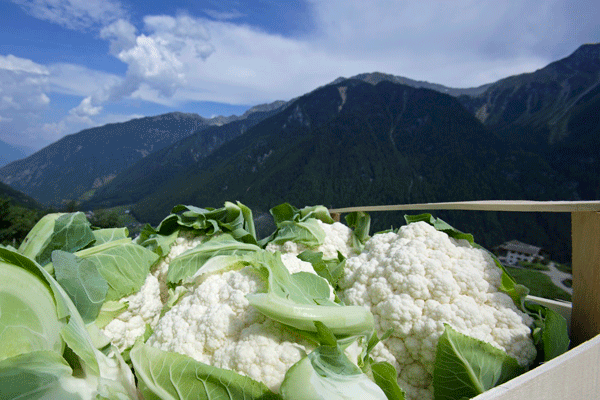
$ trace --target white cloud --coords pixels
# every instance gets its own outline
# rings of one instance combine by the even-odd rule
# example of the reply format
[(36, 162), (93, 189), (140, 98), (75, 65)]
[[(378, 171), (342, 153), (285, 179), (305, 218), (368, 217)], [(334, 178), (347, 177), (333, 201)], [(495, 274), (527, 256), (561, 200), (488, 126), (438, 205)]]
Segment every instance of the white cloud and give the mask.
[(47, 94), (49, 86), (48, 84), (49, 70), (45, 67), (30, 60), (10, 55), (0, 55), (0, 114), (2, 118), (3, 127), (1, 132), (2, 136), (0, 139), (12, 144), (18, 143), (22, 138), (22, 131), (39, 119), (39, 114), (48, 108), (50, 100)]
[(19, 74), (45, 75), (49, 75), (47, 68), (28, 59), (17, 57), (11, 54), (4, 56), (0, 56), (0, 70), (13, 72)]
[(100, 106), (93, 106), (91, 97), (85, 97), (78, 106), (70, 110), (70, 114), (78, 116), (82, 118), (93, 116), (99, 114), (103, 108)]
[(136, 45), (130, 49), (121, 51), (118, 56), (119, 59), (128, 65), (127, 76), (128, 79), (147, 83), (156, 88), (165, 97), (170, 97), (179, 86), (184, 82), (183, 65), (176, 53), (172, 48), (173, 43), (159, 36), (147, 36), (142, 34), (136, 38)]
[(102, 28), (100, 32), (100, 37), (110, 41), (110, 53), (116, 56), (122, 51), (134, 47), (136, 43), (136, 28), (129, 22), (123, 19), (119, 19), (113, 23)]
[(94, 95), (100, 92), (103, 92), (123, 82), (123, 78), (116, 75), (102, 71), (94, 70), (76, 64), (59, 63), (48, 65), (46, 68), (49, 73), (48, 80), (52, 92), (68, 95), (86, 97)]
[(129, 121), (133, 119), (137, 119), (145, 117), (145, 115), (139, 114), (115, 114), (111, 113), (102, 116), (100, 121), (98, 125), (102, 125), (112, 123), (119, 123)]
[(214, 19), (219, 20), (230, 20), (242, 18), (246, 15), (237, 10), (225, 11), (221, 11), (210, 9), (204, 9), (203, 11), (209, 16)]
[(144, 17), (144, 33), (137, 34), (134, 26), (126, 20), (118, 20), (100, 30), (100, 37), (109, 40), (111, 53), (128, 66), (124, 79), (96, 91), (92, 96), (91, 105), (95, 107), (106, 101), (117, 101), (130, 96), (161, 104), (172, 103), (171, 99), (177, 90), (187, 84), (186, 73), (187, 67), (183, 65), (184, 60), (192, 58), (195, 67), (215, 51), (209, 42), (210, 36), (204, 22), (185, 15), (174, 17), (162, 15)]
[(457, 87), (475, 86), (505, 77), (505, 71), (520, 72), (532, 71), (570, 53), (583, 43), (581, 37), (595, 31), (596, 42), (599, 37), (595, 14), (600, 11), (600, 3), (591, 1), (579, 2), (560, 0), (541, 0), (518, 2), (483, 0), (442, 1), (414, 0), (401, 1), (351, 2), (340, 0), (311, 0), (317, 31), (308, 39), (330, 54), (338, 54), (342, 63), (348, 59), (363, 60), (363, 66), (371, 65), (380, 71)]
[[(0, 139), (12, 144), (35, 146), (44, 145), (61, 138), (64, 134), (97, 125), (92, 117), (101, 118), (102, 107), (98, 105), (93, 96), (121, 83), (123, 79), (111, 74), (71, 64), (57, 64), (45, 66), (28, 59), (10, 55), (0, 55), (0, 112), (2, 127), (0, 131)], [(81, 103), (55, 122), (44, 121), (51, 108), (51, 100), (49, 96), (52, 92), (83, 97)]]
[(104, 26), (116, 20), (125, 16), (126, 12), (120, 2), (112, 0), (11, 0), (16, 4), (20, 5), (22, 9), (34, 17), (58, 24), (69, 29), (79, 30), (83, 30), (98, 26)]

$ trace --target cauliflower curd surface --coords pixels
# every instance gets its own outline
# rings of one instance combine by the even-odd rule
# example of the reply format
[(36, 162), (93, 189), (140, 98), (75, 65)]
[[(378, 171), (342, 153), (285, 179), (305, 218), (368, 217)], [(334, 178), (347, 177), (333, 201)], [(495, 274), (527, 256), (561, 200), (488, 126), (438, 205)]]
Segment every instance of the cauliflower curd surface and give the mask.
[(121, 352), (131, 347), (137, 339), (145, 334), (147, 325), (154, 329), (158, 322), (162, 310), (168, 298), (167, 275), (169, 264), (178, 256), (186, 251), (195, 247), (203, 241), (206, 237), (189, 235), (183, 235), (176, 239), (167, 256), (160, 260), (152, 269), (139, 291), (129, 296), (123, 298), (118, 301), (127, 305), (127, 309), (106, 325), (101, 331)]
[(437, 343), (444, 330), (445, 322), (461, 333), (477, 338), (505, 351), (522, 365), (529, 365), (537, 354), (530, 332), (533, 319), (519, 310), (509, 296), (499, 291), (502, 273), (486, 250), (474, 248), (465, 240), (455, 240), (424, 222), (416, 222), (402, 227), (399, 231), (374, 235), (366, 244), (362, 253), (347, 259), (344, 275), (339, 283), (341, 289), (338, 294), (346, 304), (368, 306), (375, 318), (376, 329), (380, 335), (392, 328), (392, 336), (377, 346), (372, 354), (377, 361), (386, 361), (395, 366), (399, 374), (398, 381), (409, 399), (433, 399), (432, 379)]
[(188, 293), (160, 319), (154, 332), (148, 341), (149, 345), (168, 351), (172, 351), (187, 355), (201, 362), (217, 367), (232, 370), (266, 384), (272, 391), (278, 391), (287, 370), (315, 347), (286, 329), (280, 324), (267, 318), (251, 306), (246, 298), (247, 294), (264, 291), (264, 283), (249, 266), (237, 271), (230, 271), (208, 275)]

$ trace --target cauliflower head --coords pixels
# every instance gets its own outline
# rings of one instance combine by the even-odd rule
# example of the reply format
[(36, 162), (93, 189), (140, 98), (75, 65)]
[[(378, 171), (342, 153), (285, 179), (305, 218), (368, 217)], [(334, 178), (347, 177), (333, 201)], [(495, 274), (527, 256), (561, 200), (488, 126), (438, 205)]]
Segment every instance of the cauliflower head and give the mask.
[(523, 366), (529, 364), (535, 359), (536, 351), (531, 335), (532, 318), (519, 310), (509, 296), (499, 291), (502, 272), (485, 250), (472, 247), (466, 240), (456, 240), (425, 222), (416, 222), (402, 227), (399, 231), (374, 235), (366, 244), (362, 253), (348, 258), (338, 294), (347, 304), (367, 306), (374, 315), (376, 328), (379, 334), (393, 328), (392, 336), (377, 346), (372, 354), (376, 360), (389, 362), (397, 368), (399, 385), (405, 389), (408, 399), (433, 399), (432, 376), (438, 340), (444, 331), (444, 324), (448, 324), (461, 333), (477, 338), (505, 351)]
[(201, 362), (217, 367), (232, 370), (266, 384), (273, 392), (278, 390), (288, 369), (307, 354), (314, 349), (313, 345), (286, 329), (280, 324), (269, 319), (252, 307), (245, 295), (265, 291), (265, 283), (249, 266), (242, 269), (207, 275), (188, 292), (161, 318), (147, 343), (161, 349), (187, 355)]
[(154, 266), (139, 291), (129, 296), (123, 298), (118, 301), (127, 305), (126, 310), (117, 316), (100, 331), (122, 352), (132, 346), (138, 338), (144, 335), (148, 326), (154, 330), (157, 324), (164, 306), (168, 299), (168, 289), (166, 279), (169, 264), (178, 256), (201, 243), (206, 238), (202, 236), (195, 236), (186, 232), (176, 239), (170, 249), (169, 253)]

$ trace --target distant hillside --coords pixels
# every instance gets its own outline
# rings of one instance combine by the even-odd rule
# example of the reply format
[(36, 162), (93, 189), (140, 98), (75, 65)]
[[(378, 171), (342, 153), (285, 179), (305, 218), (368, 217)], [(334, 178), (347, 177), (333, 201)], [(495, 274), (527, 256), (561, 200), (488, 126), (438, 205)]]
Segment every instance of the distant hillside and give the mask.
[(10, 245), (17, 248), (33, 227), (44, 214), (46, 212), (38, 202), (23, 193), (15, 190), (7, 185), (0, 183), (0, 245)]
[[(385, 81), (373, 86), (358, 80), (346, 80), (316, 90), (296, 100), (280, 113), (264, 120), (224, 145), (207, 157), (174, 173), (136, 204), (132, 211), (139, 220), (157, 223), (175, 203), (215, 207), (227, 200), (239, 200), (260, 212), (284, 201), (300, 206), (314, 204), (323, 204), (330, 207), (460, 200), (525, 198), (537, 200), (569, 197), (569, 192), (558, 175), (537, 155), (522, 151), (514, 152), (473, 116), (454, 98), (431, 90), (414, 88)], [(568, 252), (569, 231), (550, 227), (566, 221), (539, 219), (521, 215), (468, 213), (440, 213), (457, 221), (456, 225), (475, 233), (483, 245), (493, 245), (516, 235), (523, 240), (536, 238), (535, 242), (563, 255)], [(384, 229), (401, 223), (401, 215), (382, 214), (374, 216), (375, 228)]]
[[(128, 168), (123, 170), (110, 182), (105, 186), (97, 190), (94, 196), (90, 201), (84, 202), (81, 207), (88, 209), (134, 203), (153, 193), (165, 183), (169, 181), (181, 171), (208, 156), (225, 143), (242, 134), (264, 119), (279, 112), (288, 103), (282, 102), (276, 102), (269, 105), (263, 105), (252, 108), (240, 117), (229, 117), (230, 122), (208, 127), (193, 134), (142, 159)], [(220, 117), (216, 120), (223, 122), (224, 118)]]
[(8, 198), (13, 205), (37, 210), (41, 210), (43, 207), (39, 202), (23, 193), (7, 185), (0, 182), (0, 198)]
[(0, 167), (1, 167), (13, 161), (18, 160), (24, 158), (27, 154), (25, 150), (16, 146), (11, 145), (5, 142), (0, 140)]
[(24, 159), (10, 163), (0, 169), (0, 180), (5, 183), (47, 205), (59, 206), (66, 200), (77, 199), (87, 192), (96, 190), (112, 180), (119, 172), (152, 153), (174, 143), (196, 131), (210, 126), (207, 120), (195, 114), (172, 113), (153, 117), (148, 117), (84, 130), (78, 133), (67, 136)]
[(577, 192), (579, 197), (585, 199), (600, 199), (600, 157), (598, 157), (600, 146), (600, 55), (600, 44), (588, 44), (582, 46), (569, 56), (534, 72), (505, 78), (493, 84), (483, 93), (477, 96), (460, 96), (461, 103), (490, 129), (494, 130), (505, 144), (538, 153), (556, 170), (563, 174)]

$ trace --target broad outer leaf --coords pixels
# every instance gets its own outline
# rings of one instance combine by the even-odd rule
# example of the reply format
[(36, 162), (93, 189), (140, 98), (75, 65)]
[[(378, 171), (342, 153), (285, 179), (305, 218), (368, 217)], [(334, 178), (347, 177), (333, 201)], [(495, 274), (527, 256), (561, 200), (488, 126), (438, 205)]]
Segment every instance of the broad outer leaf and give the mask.
[(285, 400), (326, 400), (333, 399), (348, 400), (352, 399), (371, 400), (383, 400), (387, 398), (383, 390), (347, 358), (339, 346), (320, 346), (291, 367), (287, 372), (281, 387), (281, 394)]
[(0, 390), (2, 400), (49, 399), (74, 400), (85, 400), (81, 394), (71, 392), (67, 386), (69, 380), (76, 380), (72, 376), (72, 370), (65, 360), (60, 354), (52, 351), (36, 351), (20, 355), (0, 362)]
[(59, 333), (64, 323), (57, 318), (54, 299), (50, 288), (42, 277), (35, 273), (12, 263), (0, 260), (0, 360), (35, 350), (51, 350), (62, 354), (65, 345)]
[(170, 248), (177, 238), (179, 233), (176, 222), (174, 222), (175, 229), (173, 229), (169, 234), (161, 234), (150, 225), (146, 224), (134, 242), (154, 252), (160, 256), (165, 256), (170, 252)]
[(102, 304), (99, 313), (95, 321), (95, 325), (99, 328), (103, 328), (120, 314), (127, 310), (128, 304), (127, 302), (113, 301), (107, 301)]
[(93, 234), (95, 239), (94, 245), (96, 246), (108, 242), (116, 240), (120, 240), (128, 237), (129, 233), (128, 228), (108, 228), (104, 229), (93, 230)]
[(371, 370), (375, 383), (383, 390), (386, 395), (388, 400), (405, 400), (405, 394), (398, 384), (397, 379), (397, 371), (392, 365), (386, 362), (378, 362), (370, 365)]
[(186, 278), (194, 276), (207, 262), (215, 257), (222, 256), (240, 256), (261, 250), (259, 246), (249, 243), (244, 243), (236, 240), (229, 234), (222, 234), (200, 244), (192, 249), (188, 250), (174, 259), (169, 266), (167, 278), (170, 283), (178, 283), (185, 280)]
[(542, 340), (544, 351), (544, 361), (548, 361), (568, 351), (570, 342), (567, 332), (567, 323), (564, 317), (552, 310), (548, 308), (545, 317), (545, 326), (542, 333)]
[(106, 297), (107, 301), (114, 300), (118, 300), (139, 290), (145, 281), (151, 267), (157, 260), (159, 256), (150, 250), (142, 246), (132, 243), (129, 238), (110, 242), (75, 253), (79, 257), (93, 261), (97, 267), (100, 273), (108, 283), (109, 286)]
[(89, 223), (86, 218), (84, 213), (80, 212), (75, 213), (61, 214), (50, 214), (41, 219), (30, 232), (18, 250), (26, 256), (33, 259), (42, 266), (48, 264), (51, 260), (51, 253), (55, 250), (62, 250), (72, 253), (86, 247), (95, 240), (94, 235)]
[(139, 342), (133, 348), (130, 353), (131, 360), (138, 380), (138, 384), (146, 400), (247, 400), (258, 399), (262, 400), (281, 399), (278, 395), (273, 393), (263, 384), (229, 370), (221, 369), (204, 364), (184, 355), (172, 352), (167, 352)]
[(52, 261), (55, 272), (56, 279), (66, 291), (78, 310), (84, 322), (89, 323), (95, 320), (105, 300), (108, 289), (108, 284), (105, 278), (100, 274), (96, 265), (92, 260), (80, 258), (73, 254), (57, 250), (52, 253)]
[[(93, 390), (98, 390), (98, 398), (110, 400), (137, 399), (133, 374), (121, 358), (120, 354), (109, 352), (108, 355), (97, 350), (77, 309), (65, 291), (47, 271), (30, 259), (20, 254), (4, 249), (0, 249), (0, 258), (43, 278), (47, 282), (53, 293), (56, 306), (56, 314), (58, 319), (66, 322), (60, 333), (69, 350), (64, 352), (64, 358), (70, 360), (71, 365), (76, 365), (82, 369), (81, 377), (90, 378), (87, 384), (91, 384)], [(79, 386), (70, 388), (77, 392), (88, 390)], [(78, 377), (73, 376), (73, 382), (80, 381)], [(70, 398), (59, 396), (51, 396), (48, 398)]]
[(338, 251), (338, 259), (324, 260), (322, 252), (315, 252), (307, 250), (297, 256), (300, 260), (312, 263), (313, 268), (318, 275), (326, 279), (332, 287), (336, 287), (343, 274), (343, 272), (345, 265), (345, 257)]
[(567, 327), (567, 322), (564, 317), (547, 307), (528, 301), (525, 305), (527, 311), (534, 319), (533, 339), (538, 351), (538, 356), (537, 361), (542, 362), (548, 361), (569, 350), (570, 342)]
[(54, 231), (49, 244), (35, 259), (42, 265), (44, 265), (51, 261), (51, 255), (53, 250), (63, 250), (71, 253), (84, 248), (94, 241), (95, 239), (89, 223), (86, 218), (84, 213), (79, 212), (61, 215), (55, 222)]
[(316, 219), (310, 219), (301, 222), (289, 221), (285, 221), (279, 224), (278, 229), (273, 237), (272, 236), (271, 242), (275, 244), (282, 244), (289, 241), (304, 245), (311, 248), (316, 247), (324, 243), (325, 237), (325, 233), (318, 223)]
[(97, 352), (88, 334), (85, 324), (75, 306), (65, 291), (47, 271), (30, 259), (18, 253), (12, 252), (4, 249), (0, 249), (0, 258), (39, 276), (47, 282), (53, 292), (56, 305), (57, 318), (64, 321), (68, 321), (61, 331), (61, 335), (66, 344), (80, 359), (80, 361), (85, 370), (97, 376), (101, 374), (96, 353)]
[(449, 325), (445, 325), (445, 330), (440, 338), (437, 346), (433, 377), (434, 395), (435, 400), (451, 400), (474, 397), (486, 391), (515, 377), (524, 372), (524, 368), (520, 367), (515, 359), (509, 356), (503, 351), (487, 343), (460, 333), (452, 329)]
[(225, 202), (224, 207), (218, 209), (208, 208), (205, 209), (193, 206), (177, 205), (172, 209), (172, 213), (159, 224), (156, 231), (162, 235), (169, 235), (179, 227), (183, 227), (195, 230), (197, 233), (210, 236), (218, 233), (225, 232), (230, 233), (237, 240), (247, 243), (257, 244), (254, 223), (251, 210), (247, 207), (240, 203), (235, 204), (230, 202)]
[(353, 212), (348, 214), (345, 218), (347, 224), (352, 230), (352, 235), (353, 247), (358, 250), (362, 250), (366, 241), (370, 238), (369, 234), (370, 228), (370, 217), (368, 213), (362, 212)]
[(257, 271), (263, 275), (268, 283), (267, 292), (263, 293), (250, 294), (246, 296), (252, 306), (268, 317), (279, 322), (297, 329), (310, 332), (316, 332), (315, 321), (323, 322), (337, 336), (348, 336), (364, 334), (373, 330), (374, 323), (373, 316), (368, 309), (361, 306), (343, 306), (329, 300), (330, 290), (326, 280), (312, 273), (302, 272), (291, 274), (282, 262), (279, 253), (257, 252), (253, 260), (248, 257), (249, 264), (254, 265)]

